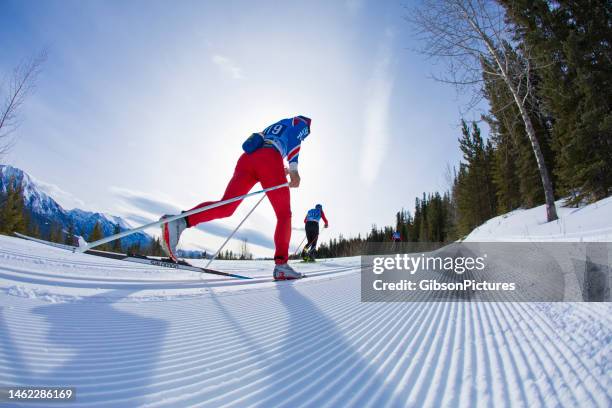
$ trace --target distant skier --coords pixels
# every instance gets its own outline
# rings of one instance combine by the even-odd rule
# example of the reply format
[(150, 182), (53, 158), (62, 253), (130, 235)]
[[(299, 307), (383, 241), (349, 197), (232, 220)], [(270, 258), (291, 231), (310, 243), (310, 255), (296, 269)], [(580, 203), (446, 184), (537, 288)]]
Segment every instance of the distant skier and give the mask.
[(401, 234), (397, 231), (395, 231), (392, 236), (393, 243), (394, 242), (401, 242)]
[(309, 210), (304, 220), (307, 239), (307, 243), (302, 252), (302, 258), (306, 261), (314, 261), (317, 242), (319, 234), (319, 221), (323, 219), (325, 228), (328, 228), (328, 221), (326, 217), (321, 204), (317, 204), (314, 208)]
[[(290, 177), (289, 187), (296, 188), (300, 185), (300, 176), (298, 170), (298, 159), (301, 143), (310, 133), (311, 119), (301, 115), (281, 120), (269, 126), (261, 132), (252, 134), (243, 144), (244, 153), (239, 158), (232, 177), (227, 186), (222, 200), (228, 199), (246, 194), (259, 181), (264, 189), (288, 182), (286, 176)], [(274, 259), (276, 264), (273, 273), (274, 279), (281, 280), (299, 279), (304, 276), (288, 265), (288, 252), (291, 233), (291, 221), (290, 192), (288, 188), (282, 188), (266, 193), (277, 216), (277, 221), (274, 239), (276, 249)], [(182, 232), (186, 229), (208, 221), (231, 216), (242, 201), (227, 204), (162, 225), (162, 247), (169, 257), (177, 261), (176, 250)], [(208, 201), (197, 205), (194, 209), (213, 204), (217, 201)], [(288, 169), (284, 165), (283, 158), (288, 160)], [(166, 214), (162, 219), (171, 216)]]

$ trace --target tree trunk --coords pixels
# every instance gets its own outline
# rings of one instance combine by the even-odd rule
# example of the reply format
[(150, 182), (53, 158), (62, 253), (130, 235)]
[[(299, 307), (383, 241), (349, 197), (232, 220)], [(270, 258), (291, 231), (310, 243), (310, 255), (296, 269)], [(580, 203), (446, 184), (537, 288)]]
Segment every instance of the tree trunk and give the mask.
[(490, 54), (494, 59), (498, 67), (500, 73), (504, 81), (508, 87), (520, 111), (525, 127), (527, 133), (533, 149), (541, 179), (545, 196), (546, 209), (547, 215), (547, 223), (558, 219), (554, 198), (554, 194), (551, 180), (544, 159), (534, 128), (524, 103), (518, 94), (518, 92), (511, 80), (509, 74), (501, 60), (493, 44), (493, 41), (484, 33), (472, 19), (467, 16), (468, 20), (484, 41)]
[(523, 102), (520, 98), (514, 86), (510, 82), (506, 75), (504, 74), (504, 78), (510, 90), (519, 109), (524, 122), (526, 131), (530, 140), (536, 160), (542, 183), (545, 197), (547, 221), (550, 222), (558, 219), (554, 197), (554, 194), (551, 180), (544, 159), (531, 119)]

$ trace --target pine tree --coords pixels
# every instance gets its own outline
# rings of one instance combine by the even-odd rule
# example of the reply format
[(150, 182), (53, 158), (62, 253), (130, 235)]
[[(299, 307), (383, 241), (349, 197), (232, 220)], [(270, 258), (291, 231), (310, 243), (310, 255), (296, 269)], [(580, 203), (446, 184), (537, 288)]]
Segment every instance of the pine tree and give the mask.
[(149, 248), (148, 254), (154, 256), (163, 256), (165, 255), (162, 248), (160, 240), (157, 236), (152, 242)]
[(57, 243), (61, 243), (65, 242), (65, 238), (60, 224), (54, 221), (55, 222), (51, 222), (49, 236), (49, 241)]
[(493, 147), (490, 141), (485, 142), (481, 136), (479, 127), (474, 123), (471, 130), (465, 121), (462, 121), (462, 136), (459, 140), (460, 148), (463, 153), (464, 162), (460, 164), (453, 191), (457, 205), (457, 233), (461, 236), (469, 233), (473, 229), (496, 214), (496, 191), (493, 181)]
[(573, 195), (572, 203), (597, 200), (612, 194), (612, 114), (612, 100), (609, 91), (612, 87), (612, 66), (610, 34), (612, 23), (612, 2), (590, 0), (554, 2), (542, 0), (502, 0), (511, 21), (516, 25), (517, 40), (526, 42), (536, 52), (543, 68), (538, 71), (543, 80), (538, 90), (545, 108), (555, 120), (552, 129), (553, 144), (556, 160), (555, 170), (562, 193)]
[[(123, 248), (122, 249), (122, 244), (121, 239), (119, 239), (112, 241), (110, 246), (110, 250), (114, 252), (121, 253)], [(116, 224), (114, 227), (113, 235), (119, 234), (121, 231), (119, 224)]]
[(5, 209), (6, 204), (7, 206), (8, 200), (8, 194), (4, 192), (0, 188), (0, 233), (5, 233), (5, 227), (8, 221), (6, 218)]
[(78, 245), (77, 239), (75, 233), (75, 229), (73, 221), (69, 221), (68, 224), (68, 228), (65, 235), (64, 244), (69, 245)]
[(96, 223), (92, 229), (88, 237), (88, 242), (93, 242), (99, 240), (103, 238), (103, 234), (100, 223), (96, 221)]
[(443, 199), (443, 203), (445, 210), (445, 234), (443, 242), (453, 242), (459, 238), (457, 231), (456, 221), (457, 215), (456, 204), (452, 197), (452, 193), (448, 191), (444, 193)]
[(420, 227), (422, 220), (422, 215), (420, 203), (419, 197), (415, 198), (415, 212), (413, 224), (412, 229), (413, 232), (411, 241), (412, 240), (414, 242), (418, 242), (420, 239)]
[(15, 232), (26, 233), (27, 231), (27, 226), (25, 222), (25, 208), (23, 196), (23, 189), (20, 183), (14, 178), (11, 178), (6, 187), (6, 191), (3, 198), (0, 198), (0, 233), (7, 234), (11, 234)]
[(24, 215), (25, 222), (27, 231), (26, 234), (32, 237), (38, 238), (42, 238), (41, 234), (40, 229), (31, 212), (27, 209), (26, 208)]
[[(101, 239), (105, 236), (100, 223), (96, 222), (88, 238), (88, 242), (93, 242)], [(99, 246), (96, 248), (102, 251), (109, 251), (111, 250), (108, 244), (103, 244)]]
[(141, 252), (141, 245), (140, 241), (138, 241), (128, 246), (126, 252), (127, 254), (142, 255), (143, 255)]

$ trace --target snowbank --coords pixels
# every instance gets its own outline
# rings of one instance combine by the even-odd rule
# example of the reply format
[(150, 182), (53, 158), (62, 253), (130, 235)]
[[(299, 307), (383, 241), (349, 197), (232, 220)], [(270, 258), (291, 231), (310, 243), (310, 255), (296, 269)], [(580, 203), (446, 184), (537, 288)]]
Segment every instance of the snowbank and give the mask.
[(612, 196), (592, 204), (578, 208), (563, 207), (564, 200), (557, 201), (558, 220), (547, 223), (544, 205), (526, 210), (520, 209), (491, 219), (475, 229), (468, 235), (465, 241), (479, 242), (502, 241), (533, 241), (546, 242), (553, 241), (576, 242), (612, 242)]

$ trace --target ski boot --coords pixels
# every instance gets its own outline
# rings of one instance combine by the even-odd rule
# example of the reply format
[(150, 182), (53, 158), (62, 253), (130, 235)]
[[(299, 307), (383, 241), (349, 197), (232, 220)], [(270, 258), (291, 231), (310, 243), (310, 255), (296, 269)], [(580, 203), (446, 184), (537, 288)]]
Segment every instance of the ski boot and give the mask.
[(312, 249), (308, 252), (306, 262), (312, 263), (316, 262), (315, 257), (315, 251), (316, 250)]
[[(161, 245), (163, 250), (174, 262), (178, 262), (178, 259), (176, 249), (182, 233), (187, 227), (185, 219), (181, 218), (162, 225), (161, 230), (162, 234), (161, 239)], [(171, 217), (173, 215), (165, 215), (160, 218), (160, 220)]]
[(305, 276), (299, 272), (295, 271), (289, 264), (277, 264), (274, 269), (273, 276), (275, 280), (292, 280), (299, 279)]

